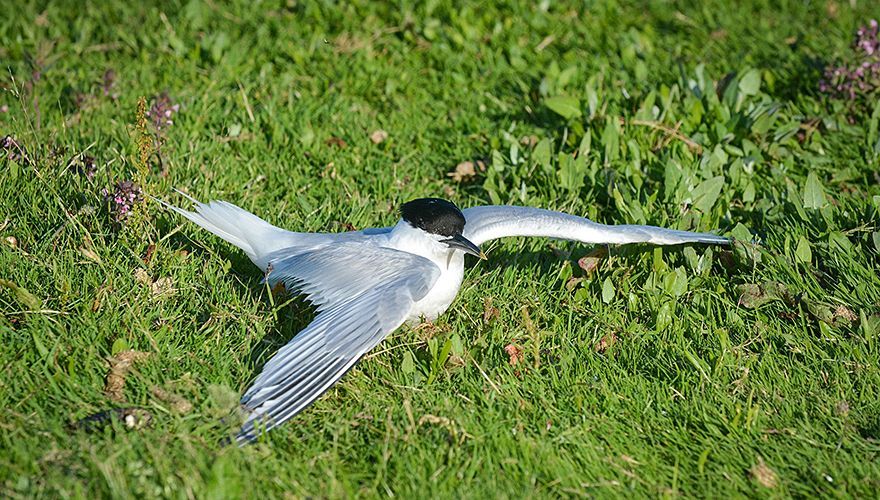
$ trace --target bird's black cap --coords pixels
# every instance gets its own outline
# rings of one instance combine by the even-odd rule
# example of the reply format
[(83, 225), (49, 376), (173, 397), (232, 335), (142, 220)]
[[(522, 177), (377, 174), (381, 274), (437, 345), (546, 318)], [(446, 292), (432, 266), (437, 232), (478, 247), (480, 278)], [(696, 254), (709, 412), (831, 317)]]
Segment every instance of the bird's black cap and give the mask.
[(434, 234), (450, 237), (461, 234), (465, 224), (465, 218), (461, 211), (451, 202), (436, 198), (423, 198), (410, 201), (402, 205), (400, 210), (402, 218), (412, 226)]

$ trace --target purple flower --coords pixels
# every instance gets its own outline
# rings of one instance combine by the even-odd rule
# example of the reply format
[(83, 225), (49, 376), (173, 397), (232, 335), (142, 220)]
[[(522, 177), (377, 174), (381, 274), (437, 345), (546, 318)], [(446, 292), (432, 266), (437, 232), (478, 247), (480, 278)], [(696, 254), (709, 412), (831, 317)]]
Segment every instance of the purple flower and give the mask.
[(172, 116), (180, 110), (180, 105), (172, 102), (167, 92), (163, 92), (162, 94), (156, 97), (150, 109), (146, 114), (151, 120), (156, 129), (161, 132), (165, 128), (173, 125)]
[(3, 153), (0, 157), (5, 156), (6, 159), (20, 163), (29, 163), (29, 159), (26, 150), (11, 136), (7, 134), (0, 142), (0, 150)]
[(70, 170), (78, 174), (83, 175), (90, 180), (95, 176), (97, 169), (96, 161), (94, 157), (84, 153), (73, 156), (69, 164)]
[(878, 36), (878, 21), (871, 19), (867, 26), (863, 26), (858, 29), (852, 47), (853, 51), (846, 62), (826, 67), (818, 86), (820, 91), (834, 98), (845, 99), (853, 101), (873, 93), (880, 89), (880, 36)]
[(102, 189), (102, 195), (105, 202), (109, 204), (109, 210), (116, 222), (122, 222), (130, 213), (133, 207), (143, 200), (141, 187), (129, 180), (116, 181), (112, 191), (106, 188)]

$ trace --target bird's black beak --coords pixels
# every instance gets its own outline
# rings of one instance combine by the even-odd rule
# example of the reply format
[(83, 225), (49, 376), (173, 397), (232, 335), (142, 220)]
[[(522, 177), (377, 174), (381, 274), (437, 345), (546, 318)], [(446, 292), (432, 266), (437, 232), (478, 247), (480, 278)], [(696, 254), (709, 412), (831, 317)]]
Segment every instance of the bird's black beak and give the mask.
[(458, 234), (448, 239), (441, 240), (442, 243), (446, 243), (450, 248), (458, 249), (484, 260), (487, 258), (480, 248), (477, 245), (470, 241), (460, 234)]

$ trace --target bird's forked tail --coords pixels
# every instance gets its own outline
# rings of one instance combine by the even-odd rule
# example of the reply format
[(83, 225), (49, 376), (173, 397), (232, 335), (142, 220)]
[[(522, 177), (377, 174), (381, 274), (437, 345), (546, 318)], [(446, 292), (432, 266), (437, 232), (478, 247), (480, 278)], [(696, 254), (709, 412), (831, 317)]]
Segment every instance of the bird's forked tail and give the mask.
[(263, 262), (265, 256), (295, 239), (297, 234), (277, 227), (249, 212), (228, 202), (215, 200), (208, 203), (202, 203), (181, 192), (179, 192), (193, 203), (195, 211), (185, 210), (158, 199), (156, 201), (186, 218), (197, 225), (241, 249), (247, 254), (251, 261), (261, 268), (265, 269), (267, 263)]

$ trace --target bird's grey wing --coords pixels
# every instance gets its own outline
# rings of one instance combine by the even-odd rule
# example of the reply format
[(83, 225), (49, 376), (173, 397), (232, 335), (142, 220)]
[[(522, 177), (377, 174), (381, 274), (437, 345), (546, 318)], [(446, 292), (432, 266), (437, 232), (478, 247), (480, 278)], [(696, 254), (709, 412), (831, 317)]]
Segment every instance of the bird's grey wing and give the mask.
[(671, 245), (687, 243), (729, 244), (727, 238), (708, 233), (700, 233), (641, 225), (607, 225), (597, 223), (585, 218), (549, 210), (528, 207), (496, 205), (467, 208), (462, 211), (466, 220), (463, 235), (477, 245), (493, 239), (511, 236), (535, 236), (556, 238), (597, 244), (649, 243), (661, 245)]
[(281, 281), (306, 294), (318, 306), (319, 314), (265, 365), (262, 372), (242, 398), (242, 403), (250, 414), (236, 438), (242, 444), (254, 439), (262, 429), (267, 430), (281, 424), (308, 406), (342, 377), (359, 359), (405, 321), (413, 303), (426, 295), (441, 273), (435, 264), (422, 257), (369, 244), (343, 244), (299, 254), (290, 255), (275, 262), (269, 274), (270, 281)]

